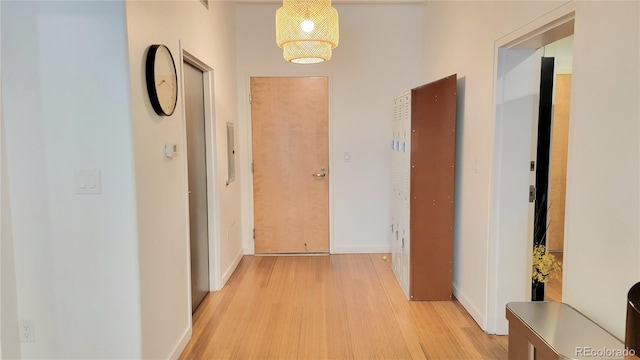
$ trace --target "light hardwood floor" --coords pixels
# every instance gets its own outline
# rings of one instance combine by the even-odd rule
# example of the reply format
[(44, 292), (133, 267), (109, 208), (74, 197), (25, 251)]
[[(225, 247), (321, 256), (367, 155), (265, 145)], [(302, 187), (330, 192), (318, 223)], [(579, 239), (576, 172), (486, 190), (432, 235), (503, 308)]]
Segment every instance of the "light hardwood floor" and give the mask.
[(507, 336), (493, 336), (485, 334), (457, 301), (441, 302), (407, 302), (392, 273), (389, 261), (384, 261), (381, 254), (368, 255), (337, 255), (314, 257), (261, 257), (245, 256), (232, 277), (222, 291), (209, 294), (194, 314), (193, 335), (180, 359), (372, 359), (507, 359)]

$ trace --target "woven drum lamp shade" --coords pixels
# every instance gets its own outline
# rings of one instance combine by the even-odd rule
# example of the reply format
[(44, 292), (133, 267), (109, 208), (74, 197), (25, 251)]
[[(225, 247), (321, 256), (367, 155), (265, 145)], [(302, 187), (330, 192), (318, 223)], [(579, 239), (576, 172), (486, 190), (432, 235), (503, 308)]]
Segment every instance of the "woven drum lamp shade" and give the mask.
[(331, 0), (283, 0), (283, 6), (276, 11), (276, 41), (278, 46), (283, 49), (284, 59), (290, 62), (302, 64), (317, 63), (330, 60), (333, 49), (338, 46), (339, 38), (339, 26), (337, 10), (331, 6)]

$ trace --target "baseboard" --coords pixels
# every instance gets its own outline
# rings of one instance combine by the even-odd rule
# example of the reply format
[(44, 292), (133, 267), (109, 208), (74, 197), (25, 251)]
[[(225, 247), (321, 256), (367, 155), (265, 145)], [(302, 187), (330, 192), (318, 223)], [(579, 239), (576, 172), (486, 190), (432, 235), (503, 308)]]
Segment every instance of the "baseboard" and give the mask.
[(478, 324), (482, 329), (484, 331), (486, 331), (486, 327), (485, 318), (484, 314), (478, 310), (464, 293), (457, 287), (455, 283), (453, 285), (453, 293), (456, 298), (465, 309)]
[(507, 320), (504, 315), (503, 318), (497, 319), (496, 322), (496, 328), (495, 335), (508, 335), (508, 320)]
[(381, 253), (391, 253), (391, 246), (357, 246), (353, 247), (345, 246), (335, 246), (331, 248), (330, 254), (360, 254)]
[(180, 356), (186, 347), (188, 343), (191, 338), (192, 333), (192, 329), (190, 325), (181, 339), (173, 353), (170, 357), (171, 360), (177, 360)]
[(237, 255), (236, 257), (230, 266), (224, 273), (222, 279), (222, 288), (225, 285), (232, 275), (242, 259), (244, 255), (244, 249), (242, 249)]
[[(355, 247), (351, 247), (337, 246), (339, 247), (334, 247), (330, 250), (330, 254), (362, 254), (379, 253), (383, 254), (387, 253), (391, 253), (392, 250), (390, 246), (369, 246)], [(244, 255), (254, 255), (254, 248), (244, 247)]]

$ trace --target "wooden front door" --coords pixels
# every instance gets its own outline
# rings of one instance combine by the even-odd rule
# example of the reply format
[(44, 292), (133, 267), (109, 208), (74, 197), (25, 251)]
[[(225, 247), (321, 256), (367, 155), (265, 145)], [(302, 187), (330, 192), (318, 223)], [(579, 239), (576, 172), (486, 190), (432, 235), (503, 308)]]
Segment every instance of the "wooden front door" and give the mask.
[(252, 128), (255, 246), (255, 253), (325, 253), (329, 251), (328, 191), (329, 187), (328, 148), (328, 79), (323, 77), (292, 78), (258, 77), (251, 79), (252, 102), (251, 106)]

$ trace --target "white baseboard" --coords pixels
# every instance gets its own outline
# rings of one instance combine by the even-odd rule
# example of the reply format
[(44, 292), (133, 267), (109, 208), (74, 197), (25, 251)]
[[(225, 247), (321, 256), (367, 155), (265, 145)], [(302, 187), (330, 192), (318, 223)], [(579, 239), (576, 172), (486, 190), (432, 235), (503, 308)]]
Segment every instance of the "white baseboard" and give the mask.
[(230, 278), (242, 259), (244, 255), (244, 249), (242, 249), (236, 256), (236, 257), (230, 266), (224, 273), (222, 279), (222, 287), (225, 287), (224, 286)]
[(335, 246), (331, 249), (330, 254), (359, 254), (382, 253), (391, 253), (391, 246), (383, 245), (385, 246), (357, 246), (353, 247), (345, 246)]
[(177, 360), (180, 356), (191, 338), (192, 334), (192, 329), (190, 325), (178, 344), (173, 353), (170, 357), (171, 360)]
[[(374, 246), (352, 247), (347, 247), (342, 246), (338, 247), (334, 247), (330, 250), (330, 254), (354, 254), (387, 253), (391, 253), (392, 250), (390, 246)], [(255, 255), (254, 250), (251, 248), (246, 247), (244, 250), (244, 255)]]
[(456, 298), (465, 309), (484, 331), (486, 331), (485, 315), (474, 306), (467, 296), (465, 296), (463, 292), (457, 287), (455, 283), (453, 285), (453, 293)]
[(508, 320), (505, 318), (501, 318), (496, 320), (496, 328), (495, 335), (508, 335)]

